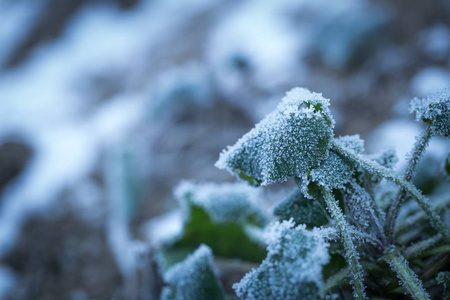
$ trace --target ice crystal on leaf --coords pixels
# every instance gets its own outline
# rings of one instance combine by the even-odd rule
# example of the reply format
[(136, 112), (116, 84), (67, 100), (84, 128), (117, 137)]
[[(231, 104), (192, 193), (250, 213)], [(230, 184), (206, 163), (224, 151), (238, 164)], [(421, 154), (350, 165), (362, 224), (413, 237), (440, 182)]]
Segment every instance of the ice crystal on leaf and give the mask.
[(450, 87), (443, 91), (423, 99), (414, 98), (411, 102), (410, 112), (416, 112), (416, 120), (426, 123), (431, 125), (432, 128), (435, 133), (445, 137), (450, 137)]
[(275, 111), (269, 114), (250, 131), (237, 141), (235, 145), (228, 148), (222, 152), (216, 166), (221, 169), (225, 169), (254, 185), (265, 185), (284, 181), (290, 177), (300, 177), (307, 172), (318, 166), (319, 162), (326, 157), (333, 137), (333, 130), (334, 122), (329, 110), (329, 100), (324, 98), (321, 94), (311, 92), (303, 88), (294, 88), (286, 94)]
[(232, 183), (218, 184), (210, 183), (196, 184), (185, 181), (178, 186), (175, 191), (176, 198), (180, 201), (181, 205), (188, 209), (193, 205), (202, 208), (209, 216), (214, 223), (233, 223), (242, 224), (247, 222), (259, 225), (263, 225), (266, 219), (262, 211), (256, 205), (257, 198), (259, 197), (259, 191), (242, 183)]
[[(328, 157), (323, 160), (318, 167), (312, 170), (309, 178), (305, 184), (307, 184), (311, 181), (316, 183), (320, 186), (324, 186), (331, 189), (338, 188), (343, 188), (346, 183), (350, 180), (354, 173), (354, 162), (340, 156), (332, 150), (329, 153)], [(335, 139), (335, 143), (341, 146), (352, 150), (357, 153), (362, 153), (364, 150), (364, 141), (359, 138), (359, 135), (355, 135), (351, 136), (346, 136)]]
[(302, 191), (299, 189), (297, 189), (280, 202), (274, 209), (274, 215), (278, 217), (282, 220), (288, 220), (292, 218), (296, 224), (304, 224), (309, 227), (320, 226), (327, 224), (329, 221), (325, 210), (318, 201), (310, 199), (304, 197)]
[(322, 274), (323, 266), (328, 263), (329, 259), (328, 248), (329, 244), (324, 239), (320, 230), (307, 231), (305, 225), (294, 226), (294, 222), (292, 220), (272, 224), (267, 230), (266, 235), (267, 249), (268, 253), (266, 258), (259, 267), (246, 274), (244, 278), (238, 283), (233, 286), (238, 296), (242, 299), (263, 299), (267, 300), (276, 299), (317, 299), (321, 297), (320, 292), (323, 283)]
[(174, 265), (170, 269), (165, 272), (164, 277), (165, 282), (171, 286), (165, 287), (161, 297), (162, 300), (182, 300), (186, 299), (197, 300), (207, 300), (205, 299), (218, 300), (225, 299), (222, 288), (214, 272), (213, 259), (212, 252), (210, 248), (202, 244), (194, 253), (190, 255), (183, 261)]

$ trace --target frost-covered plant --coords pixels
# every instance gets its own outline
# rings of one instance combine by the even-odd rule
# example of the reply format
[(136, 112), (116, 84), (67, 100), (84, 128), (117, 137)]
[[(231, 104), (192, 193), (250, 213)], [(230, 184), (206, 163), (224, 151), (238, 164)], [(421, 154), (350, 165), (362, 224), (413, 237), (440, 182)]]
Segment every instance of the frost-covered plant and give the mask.
[[(446, 91), (422, 100), (413, 99), (411, 109), (420, 121), (427, 125), (425, 132), (418, 138), (409, 156), (404, 176), (398, 175), (393, 168), (398, 159), (392, 149), (370, 155), (365, 155), (364, 142), (358, 135), (335, 137), (333, 132), (334, 122), (329, 109), (330, 102), (320, 94), (297, 87), (287, 93), (277, 108), (240, 139), (222, 152), (216, 166), (227, 170), (252, 186), (268, 185), (293, 178), (299, 187), (274, 208), (273, 215), (275, 219), (266, 229), (267, 254), (259, 266), (248, 273), (234, 287), (237, 296), (243, 299), (364, 299), (372, 298), (385, 299), (427, 299), (448, 297), (449, 273), (444, 271), (450, 269), (450, 236), (448, 227), (441, 216), (450, 206), (450, 190), (448, 182), (438, 182), (439, 187), (428, 198), (412, 181), (417, 165), (433, 135), (450, 137), (450, 93)], [(225, 188), (206, 184), (204, 189), (199, 187), (181, 188), (181, 196), (190, 206), (201, 208), (214, 224), (232, 223), (241, 225), (249, 221), (247, 216), (257, 211), (233, 196), (233, 184)], [(210, 246), (215, 243), (208, 239), (208, 234), (198, 231), (195, 237), (207, 239)], [(449, 157), (443, 159), (443, 170), (448, 173)], [(214, 255), (223, 256), (218, 247)], [(250, 234), (251, 239), (258, 240), (257, 236)], [(231, 257), (240, 257), (236, 252)], [(263, 222), (256, 225), (264, 226)]]
[(211, 249), (205, 245), (201, 245), (197, 250), (183, 261), (171, 267), (165, 274), (164, 278), (166, 282), (171, 284), (163, 289), (161, 298), (165, 300), (179, 300), (190, 299), (194, 300), (207, 299), (224, 299), (222, 287), (214, 272), (212, 253)]

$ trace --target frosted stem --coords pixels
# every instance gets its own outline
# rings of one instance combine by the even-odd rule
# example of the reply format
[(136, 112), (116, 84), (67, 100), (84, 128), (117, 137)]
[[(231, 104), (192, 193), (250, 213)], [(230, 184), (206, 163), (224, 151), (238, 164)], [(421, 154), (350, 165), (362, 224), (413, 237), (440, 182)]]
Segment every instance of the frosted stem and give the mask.
[[(430, 126), (428, 126), (427, 130), (418, 138), (411, 152), (404, 176), (404, 180), (410, 182), (414, 174), (416, 167), (426, 148), (427, 147), (432, 136), (432, 131)], [(394, 230), (396, 222), (400, 209), (403, 204), (406, 197), (406, 193), (404, 189), (401, 189), (398, 193), (391, 206), (388, 213), (386, 226), (386, 230), (389, 244), (392, 244), (394, 237)]]
[(437, 244), (442, 238), (439, 234), (430, 238), (419, 242), (405, 249), (404, 253), (407, 258), (415, 258), (421, 255), (422, 253), (431, 248), (436, 247)]
[(385, 259), (396, 274), (400, 281), (400, 285), (408, 292), (413, 299), (420, 300), (429, 300), (430, 298), (429, 294), (424, 289), (421, 281), (415, 273), (410, 269), (407, 261), (401, 254), (394, 250), (394, 251), (385, 257)]
[(343, 242), (345, 251), (345, 255), (349, 268), (351, 276), (350, 282), (352, 285), (354, 293), (354, 297), (358, 299), (367, 299), (365, 293), (365, 288), (363, 282), (363, 271), (361, 266), (358, 260), (359, 256), (353, 243), (349, 226), (345, 219), (344, 215), (330, 191), (323, 187), (321, 187), (321, 190), (328, 209), (332, 217), (336, 222), (338, 226)]
[(421, 207), (429, 219), (431, 224), (447, 241), (450, 240), (450, 235), (444, 224), (438, 215), (434, 211), (428, 203), (427, 198), (411, 183), (402, 178), (391, 170), (353, 151), (333, 143), (333, 147), (339, 154), (352, 160), (359, 164), (370, 173), (379, 175), (394, 182), (401, 187), (412, 196)]

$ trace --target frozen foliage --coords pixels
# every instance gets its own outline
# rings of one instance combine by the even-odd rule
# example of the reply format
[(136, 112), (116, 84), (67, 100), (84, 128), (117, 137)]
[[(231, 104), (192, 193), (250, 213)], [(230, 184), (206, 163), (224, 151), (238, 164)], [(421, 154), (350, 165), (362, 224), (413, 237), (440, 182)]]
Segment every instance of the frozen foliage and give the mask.
[[(329, 188), (342, 188), (350, 180), (354, 173), (354, 163), (340, 156), (334, 152), (330, 150), (328, 157), (322, 161), (318, 168), (312, 170), (310, 176), (312, 182), (316, 182), (320, 186), (325, 186)], [(346, 136), (335, 139), (335, 143), (352, 150), (358, 153), (362, 153), (364, 150), (364, 141), (359, 138), (359, 135), (354, 135), (352, 136)]]
[(328, 245), (324, 240), (320, 230), (308, 231), (304, 225), (294, 227), (294, 222), (291, 220), (272, 224), (267, 230), (266, 241), (268, 245), (267, 249), (268, 251), (267, 257), (262, 263), (259, 268), (251, 271), (238, 283), (233, 286), (238, 296), (243, 299), (316, 299), (320, 298), (320, 289), (322, 285), (322, 267), (329, 262)]
[(374, 213), (369, 205), (370, 201), (370, 195), (362, 188), (356, 184), (351, 184), (349, 188), (345, 190), (345, 196), (346, 204), (353, 218), (357, 224), (363, 228), (367, 229), (370, 224), (370, 218)]
[(265, 185), (284, 181), (290, 177), (300, 177), (313, 168), (318, 166), (319, 162), (327, 156), (329, 146), (332, 139), (334, 122), (329, 110), (329, 100), (324, 98), (321, 94), (311, 92), (303, 88), (294, 88), (286, 94), (275, 111), (268, 115), (249, 132), (242, 137), (234, 146), (229, 147), (222, 152), (216, 166), (221, 169), (225, 169), (254, 185)]
[(214, 223), (235, 223), (242, 224), (250, 221), (257, 224), (265, 224), (265, 217), (262, 211), (255, 206), (259, 193), (257, 190), (242, 183), (220, 184), (209, 183), (197, 184), (185, 181), (178, 186), (175, 191), (176, 198), (181, 202), (181, 204), (188, 208), (192, 205), (202, 208), (209, 216)]
[(382, 231), (383, 226), (379, 220), (377, 208), (374, 201), (371, 196), (364, 188), (360, 186), (355, 182), (351, 182), (345, 191), (344, 189), (346, 204), (352, 216), (355, 221), (360, 227), (366, 229), (370, 229), (372, 225), (378, 234), (383, 236)]
[(412, 100), (410, 111), (416, 113), (416, 120), (425, 123), (430, 124), (433, 129), (434, 133), (441, 135), (445, 137), (450, 137), (450, 88), (448, 88), (443, 91), (439, 93), (427, 97), (423, 99), (416, 98)]
[(292, 218), (296, 224), (304, 224), (311, 227), (316, 226), (321, 226), (326, 224), (329, 222), (326, 211), (324, 209), (318, 201), (310, 199), (304, 197), (302, 191), (299, 189), (297, 189), (289, 195), (278, 204), (274, 209), (273, 214), (283, 220), (288, 220)]
[(260, 262), (266, 255), (262, 238), (256, 234), (266, 223), (266, 218), (262, 211), (258, 209), (255, 204), (258, 192), (244, 183), (228, 184), (216, 184), (210, 183), (198, 184), (183, 182), (175, 189), (175, 194), (182, 207), (183, 213), (183, 227), (179, 235), (166, 242), (162, 250), (162, 264), (166, 267), (185, 258), (187, 254), (191, 252), (201, 244), (209, 245), (217, 256), (225, 258), (237, 258), (251, 262)]
[(204, 245), (201, 245), (194, 253), (190, 255), (183, 261), (171, 267), (164, 275), (164, 279), (170, 286), (166, 287), (161, 296), (161, 300), (167, 300), (171, 299), (182, 300), (188, 299), (195, 300), (204, 300), (208, 299), (215, 300), (224, 299), (222, 288), (214, 272), (213, 259), (211, 249)]

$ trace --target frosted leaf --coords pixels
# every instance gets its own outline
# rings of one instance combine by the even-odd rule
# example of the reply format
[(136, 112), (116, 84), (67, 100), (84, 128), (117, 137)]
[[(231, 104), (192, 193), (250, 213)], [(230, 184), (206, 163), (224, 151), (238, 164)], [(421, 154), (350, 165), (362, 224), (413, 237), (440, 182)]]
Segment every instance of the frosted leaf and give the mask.
[(372, 213), (374, 216), (374, 213), (369, 205), (370, 201), (370, 195), (361, 187), (356, 184), (352, 184), (344, 191), (345, 195), (345, 201), (348, 208), (355, 222), (361, 227), (365, 229), (369, 227)]
[(171, 299), (176, 300), (182, 300), (189, 299), (194, 300), (225, 299), (222, 288), (214, 272), (213, 259), (212, 252), (210, 248), (202, 244), (194, 253), (190, 255), (183, 261), (174, 265), (170, 269), (165, 272), (164, 277), (165, 282), (170, 285), (164, 289), (161, 298), (163, 300), (167, 300)]
[(278, 204), (274, 209), (274, 215), (280, 218), (280, 220), (288, 220), (292, 218), (296, 224), (304, 224), (310, 227), (326, 225), (329, 221), (326, 212), (319, 202), (314, 200), (305, 198), (301, 190), (298, 189), (289, 195)]
[(274, 223), (267, 229), (266, 236), (267, 247), (268, 253), (266, 258), (259, 267), (246, 274), (242, 280), (233, 286), (238, 296), (242, 299), (262, 299), (266, 300), (277, 299), (319, 299), (321, 296), (319, 291), (323, 284), (322, 273), (323, 266), (328, 263), (329, 259), (328, 248), (329, 244), (324, 240), (320, 230), (308, 231), (304, 225), (294, 226), (294, 222), (292, 220)]
[(416, 112), (416, 120), (422, 122), (430, 124), (432, 128), (435, 133), (445, 137), (450, 137), (450, 87), (439, 93), (429, 96), (423, 99), (414, 98), (411, 102), (410, 112)]
[(378, 216), (382, 214), (378, 209), (372, 196), (362, 187), (355, 182), (351, 181), (347, 187), (344, 192), (346, 204), (353, 218), (357, 225), (364, 229), (369, 229), (372, 225), (372, 227), (378, 235), (384, 238), (383, 225)]
[(235, 223), (242, 224), (247, 222), (254, 223), (258, 225), (264, 225), (266, 221), (264, 214), (256, 205), (259, 195), (259, 191), (242, 183), (228, 183), (220, 184), (210, 183), (196, 184), (185, 181), (180, 184), (175, 190), (175, 195), (181, 205), (188, 209), (193, 205), (200, 207), (207, 213), (213, 222), (218, 223)]
[(231, 184), (215, 184), (211, 183), (197, 184), (189, 182), (183, 182), (175, 189), (175, 195), (184, 210), (184, 216), (182, 232), (174, 239), (165, 244), (162, 251), (163, 257), (163, 265), (170, 265), (181, 260), (189, 253), (203, 243), (211, 247), (217, 256), (231, 258), (237, 258), (251, 262), (260, 262), (265, 256), (264, 242), (248, 227), (263, 227), (267, 221), (265, 215), (255, 204), (259, 194), (257, 190), (243, 183)]
[[(327, 158), (323, 160), (319, 166), (311, 171), (309, 180), (316, 183), (320, 186), (324, 186), (331, 189), (338, 188), (343, 188), (346, 183), (350, 180), (354, 173), (355, 167), (353, 162), (338, 155), (331, 149)], [(360, 139), (359, 135), (353, 135), (351, 136), (346, 136), (335, 139), (335, 143), (352, 150), (357, 153), (362, 153), (364, 150), (364, 141)]]
[(285, 181), (288, 177), (300, 177), (311, 169), (317, 166), (322, 159), (326, 157), (333, 135), (334, 122), (329, 110), (329, 100), (324, 98), (321, 94), (311, 92), (303, 88), (294, 88), (286, 94), (275, 111), (269, 114), (250, 131), (246, 134), (233, 145), (222, 152), (216, 166), (221, 169), (225, 169), (254, 185), (267, 185), (272, 183)]

